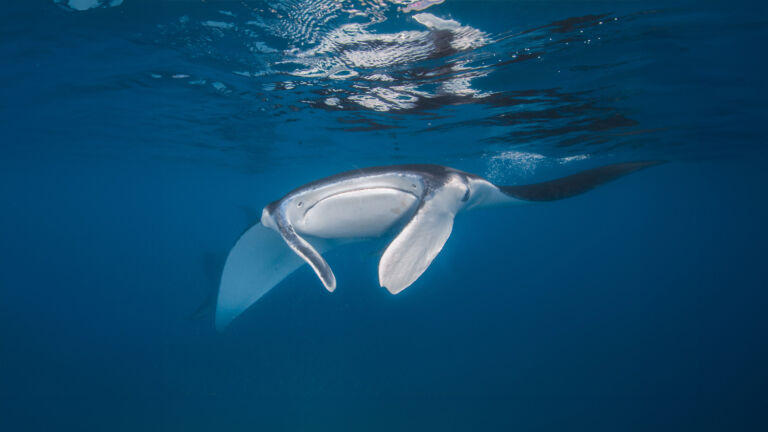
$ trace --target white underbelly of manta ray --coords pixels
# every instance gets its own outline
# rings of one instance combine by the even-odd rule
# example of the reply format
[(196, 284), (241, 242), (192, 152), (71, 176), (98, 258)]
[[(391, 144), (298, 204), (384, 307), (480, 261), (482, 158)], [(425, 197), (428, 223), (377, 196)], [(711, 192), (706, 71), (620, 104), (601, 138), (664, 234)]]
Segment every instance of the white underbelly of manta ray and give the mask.
[(305, 263), (309, 264), (327, 289), (332, 292), (336, 286), (335, 276), (321, 254), (348, 241), (384, 236), (398, 229), (379, 261), (379, 283), (395, 295), (409, 286), (420, 277), (440, 251), (450, 235), (456, 214), (470, 209), (488, 206), (563, 199), (585, 192), (596, 186), (627, 174), (660, 163), (656, 160), (615, 164), (592, 169), (559, 179), (537, 184), (517, 186), (497, 186), (478, 176), (440, 165), (403, 165), (371, 168), (343, 173), (308, 184), (295, 190), (264, 208), (261, 221), (243, 234), (229, 253), (222, 273), (216, 308), (216, 327), (221, 330), (274, 286)]
[(298, 233), (327, 239), (338, 238), (359, 238), (378, 237), (382, 235), (404, 218), (410, 216), (415, 209), (419, 199), (414, 193), (391, 188), (376, 187), (337, 193), (318, 201), (311, 206), (307, 206), (303, 215), (296, 220), (293, 224)]

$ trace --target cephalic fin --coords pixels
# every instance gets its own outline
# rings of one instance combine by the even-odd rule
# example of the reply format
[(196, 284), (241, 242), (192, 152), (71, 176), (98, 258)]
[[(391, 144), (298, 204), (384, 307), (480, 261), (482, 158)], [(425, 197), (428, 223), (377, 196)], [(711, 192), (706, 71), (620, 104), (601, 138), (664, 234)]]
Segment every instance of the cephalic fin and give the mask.
[(291, 224), (283, 216), (275, 218), (280, 234), (288, 246), (300, 257), (310, 265), (327, 290), (332, 293), (336, 287), (336, 279), (330, 267), (322, 256), (313, 246), (297, 233)]

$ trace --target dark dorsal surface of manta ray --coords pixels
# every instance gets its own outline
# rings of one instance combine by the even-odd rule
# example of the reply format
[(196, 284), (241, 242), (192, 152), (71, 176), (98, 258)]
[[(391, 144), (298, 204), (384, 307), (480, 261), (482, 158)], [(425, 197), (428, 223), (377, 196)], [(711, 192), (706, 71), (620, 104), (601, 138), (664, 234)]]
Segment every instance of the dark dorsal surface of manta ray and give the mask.
[(384, 236), (399, 229), (380, 259), (378, 273), (380, 285), (393, 294), (397, 294), (418, 279), (441, 250), (449, 236), (457, 213), (475, 208), (564, 199), (586, 192), (594, 187), (638, 170), (661, 163), (657, 160), (614, 164), (592, 169), (559, 179), (531, 185), (497, 186), (479, 176), (440, 165), (401, 165), (377, 167), (345, 172), (307, 184), (290, 192), (281, 199), (266, 206), (262, 212), (261, 221), (246, 231), (230, 251), (222, 272), (216, 308), (216, 328), (221, 330), (274, 286), (305, 263), (309, 264), (328, 291), (335, 291), (336, 277), (321, 254), (341, 244)]

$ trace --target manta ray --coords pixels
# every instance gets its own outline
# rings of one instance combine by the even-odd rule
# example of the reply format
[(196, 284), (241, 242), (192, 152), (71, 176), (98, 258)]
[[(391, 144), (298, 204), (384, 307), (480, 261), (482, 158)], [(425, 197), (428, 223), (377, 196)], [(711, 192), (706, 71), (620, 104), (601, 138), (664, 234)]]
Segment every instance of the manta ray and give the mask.
[(597, 186), (638, 170), (661, 163), (655, 160), (613, 164), (591, 169), (559, 179), (528, 185), (498, 186), (479, 176), (441, 165), (399, 165), (368, 168), (345, 172), (301, 186), (263, 209), (261, 221), (250, 228), (240, 237), (229, 253), (222, 272), (217, 300), (215, 322), (216, 328), (222, 330), (273, 287), (305, 263), (311, 267), (327, 290), (334, 292), (337, 278), (321, 254), (343, 244), (395, 234), (381, 257), (378, 268), (379, 284), (393, 294), (397, 294), (415, 282), (425, 271), (441, 250), (449, 237), (457, 214), (475, 208), (564, 199), (583, 193)]

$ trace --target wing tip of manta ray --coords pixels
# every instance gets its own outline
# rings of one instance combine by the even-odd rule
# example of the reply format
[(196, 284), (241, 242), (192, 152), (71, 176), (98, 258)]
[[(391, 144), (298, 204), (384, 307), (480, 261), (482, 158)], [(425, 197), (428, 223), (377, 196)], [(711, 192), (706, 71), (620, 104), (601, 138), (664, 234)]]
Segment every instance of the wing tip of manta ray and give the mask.
[(379, 282), (380, 286), (384, 288), (391, 294), (396, 295), (410, 286), (415, 280), (408, 282), (400, 280), (396, 280), (391, 274), (380, 271), (379, 276)]
[(406, 286), (398, 286), (390, 284), (382, 283), (380, 283), (380, 286), (384, 287), (390, 294), (395, 295), (399, 294), (403, 290), (408, 287)]
[(527, 201), (550, 201), (568, 198), (584, 193), (602, 184), (615, 180), (631, 173), (669, 162), (664, 160), (647, 160), (618, 163), (598, 167), (579, 172), (566, 177), (529, 185), (499, 186), (500, 190), (511, 197)]
[(225, 306), (222, 304), (221, 297), (222, 292), (227, 292), (227, 287), (221, 281), (219, 287), (219, 292), (217, 301), (214, 312), (214, 328), (219, 332), (223, 332), (247, 307), (232, 308), (231, 306)]
[(236, 316), (229, 314), (225, 314), (220, 313), (217, 309), (214, 321), (214, 326), (217, 332), (223, 332), (230, 324), (235, 317)]
[(301, 259), (289, 249), (279, 234), (257, 222), (243, 233), (229, 252), (225, 261), (219, 282), (214, 321), (215, 328), (219, 331), (223, 331), (243, 312), (303, 263)]

